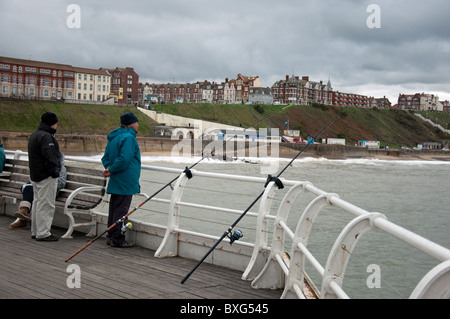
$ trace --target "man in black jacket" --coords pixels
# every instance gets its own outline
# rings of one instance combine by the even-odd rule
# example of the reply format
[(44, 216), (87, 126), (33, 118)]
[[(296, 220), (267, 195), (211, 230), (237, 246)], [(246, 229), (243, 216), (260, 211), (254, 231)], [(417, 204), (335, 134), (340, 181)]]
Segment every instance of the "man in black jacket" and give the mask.
[(55, 210), (55, 202), (57, 186), (57, 179), (60, 173), (61, 168), (60, 159), (61, 155), (58, 143), (54, 136), (56, 132), (58, 120), (55, 113), (47, 112), (42, 115), (40, 124), (37, 130), (31, 134), (28, 146), (30, 177), (33, 186), (34, 196), (31, 215), (32, 221), (32, 225), (31, 229), (32, 237), (39, 241), (55, 241), (59, 239), (50, 232)]

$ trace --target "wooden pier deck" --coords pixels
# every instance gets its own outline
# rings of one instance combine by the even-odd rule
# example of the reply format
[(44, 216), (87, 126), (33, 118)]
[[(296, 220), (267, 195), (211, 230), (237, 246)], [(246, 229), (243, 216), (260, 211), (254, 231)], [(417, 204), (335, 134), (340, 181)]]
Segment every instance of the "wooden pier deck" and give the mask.
[[(74, 233), (74, 239), (61, 239), (56, 242), (37, 242), (31, 238), (30, 228), (11, 230), (8, 226), (14, 219), (8, 216), (1, 215), (0, 221), (0, 299), (169, 299), (277, 299), (281, 297), (282, 290), (260, 290), (252, 289), (249, 282), (241, 280), (241, 272), (203, 263), (184, 284), (179, 283), (189, 271), (196, 265), (196, 261), (178, 257), (160, 259), (154, 257), (154, 251), (139, 247), (121, 249), (108, 247), (104, 238), (99, 239), (66, 264), (65, 260), (90, 240), (81, 233)], [(69, 288), (66, 283), (72, 272), (67, 270), (70, 264), (79, 265), (81, 272), (81, 288)], [(56, 235), (62, 235), (65, 230), (56, 228), (51, 231)]]

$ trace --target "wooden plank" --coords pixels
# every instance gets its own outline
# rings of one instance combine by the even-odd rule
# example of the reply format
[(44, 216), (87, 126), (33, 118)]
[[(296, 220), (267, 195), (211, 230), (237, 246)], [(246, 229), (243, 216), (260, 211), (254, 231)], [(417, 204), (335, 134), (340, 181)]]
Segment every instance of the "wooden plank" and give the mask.
[[(205, 298), (264, 299), (269, 298), (278, 299), (281, 295), (281, 291), (263, 290), (255, 290), (250, 287), (250, 283), (241, 280), (241, 272), (203, 263), (183, 286), (179, 281), (195, 266), (196, 261), (178, 257), (158, 259), (154, 257), (154, 251), (138, 247), (119, 249), (107, 246), (103, 238), (99, 239), (68, 263), (63, 261), (85, 244), (89, 240), (82, 234), (74, 232), (74, 239), (47, 243), (30, 239), (30, 229), (7, 230), (7, 225), (15, 219), (0, 215), (0, 227), (5, 230), (0, 232), (0, 238), (3, 247), (0, 251), (0, 298), (65, 298), (69, 299), (92, 298), (177, 298), (190, 299)], [(78, 264), (81, 270), (81, 289), (67, 288), (66, 281), (69, 275), (66, 268), (70, 264)], [(66, 230), (55, 228), (51, 232), (57, 235), (63, 234)]]

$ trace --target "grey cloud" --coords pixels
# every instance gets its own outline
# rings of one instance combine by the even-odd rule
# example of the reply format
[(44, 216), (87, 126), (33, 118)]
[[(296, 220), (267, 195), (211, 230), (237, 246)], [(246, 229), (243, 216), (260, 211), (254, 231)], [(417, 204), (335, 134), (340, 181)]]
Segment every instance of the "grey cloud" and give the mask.
[[(400, 93), (392, 90), (401, 90), (405, 93), (415, 88), (439, 92), (442, 98), (450, 99), (449, 61), (450, 47), (450, 23), (447, 15), (450, 10), (450, 2), (443, 0), (377, 0), (373, 1), (347, 0), (308, 1), (304, 0), (256, 1), (175, 0), (129, 1), (97, 1), (16, 0), (1, 2), (0, 7), (0, 28), (8, 31), (14, 25), (15, 32), (1, 32), (0, 41), (9, 44), (0, 48), (0, 55), (29, 58), (95, 68), (101, 67), (132, 66), (139, 73), (141, 81), (166, 82), (192, 82), (198, 80), (222, 80), (235, 77), (239, 73), (250, 75), (259, 75), (264, 85), (269, 86), (287, 74), (309, 75), (311, 79), (327, 81), (329, 76), (335, 89), (370, 95), (386, 90), (392, 100)], [(67, 17), (66, 6), (74, 2), (81, 7), (81, 29), (69, 29), (65, 23)], [(365, 23), (369, 15), (366, 10), (370, 3), (377, 3), (381, 9), (381, 29), (369, 29)]]

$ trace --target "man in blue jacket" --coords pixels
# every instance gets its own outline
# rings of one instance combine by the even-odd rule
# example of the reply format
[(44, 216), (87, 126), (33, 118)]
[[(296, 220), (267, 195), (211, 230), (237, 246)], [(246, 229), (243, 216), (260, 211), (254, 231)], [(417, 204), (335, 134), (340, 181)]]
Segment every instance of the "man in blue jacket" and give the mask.
[[(137, 117), (131, 112), (126, 112), (121, 117), (121, 126), (110, 132), (107, 137), (108, 141), (102, 161), (105, 170), (102, 174), (110, 178), (107, 188), (107, 193), (110, 194), (110, 200), (108, 222), (108, 227), (110, 226), (127, 214), (130, 207), (133, 195), (140, 192), (140, 186), (139, 181), (141, 169), (141, 158), (139, 146), (136, 139), (136, 135), (139, 126)], [(114, 247), (124, 248), (134, 246), (125, 240), (125, 237), (121, 230), (123, 223), (119, 223), (118, 225), (109, 231), (107, 243)]]

